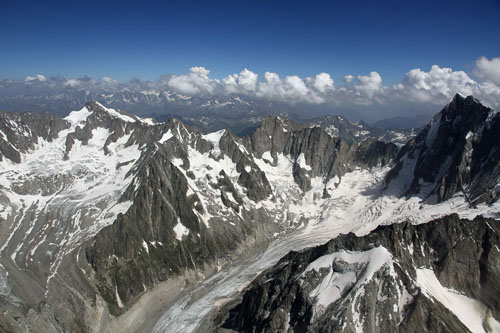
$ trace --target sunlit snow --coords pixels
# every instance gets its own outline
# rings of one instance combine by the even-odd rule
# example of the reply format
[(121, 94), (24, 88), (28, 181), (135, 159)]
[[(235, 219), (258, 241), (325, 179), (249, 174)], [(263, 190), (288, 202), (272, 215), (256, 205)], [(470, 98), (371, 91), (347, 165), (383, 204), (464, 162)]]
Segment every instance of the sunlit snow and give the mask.
[[(392, 261), (392, 255), (384, 248), (380, 246), (364, 252), (356, 252), (341, 251), (323, 256), (310, 263), (304, 272), (303, 275), (312, 270), (328, 269), (328, 274), (326, 274), (316, 288), (311, 291), (310, 297), (315, 298), (316, 312), (321, 312), (329, 305), (340, 299), (345, 290), (355, 287), (359, 287), (371, 280), (374, 274), (384, 266), (388, 267), (389, 269), (393, 270)], [(340, 261), (346, 266), (344, 271), (339, 272), (335, 272), (331, 264)]]
[(417, 282), (427, 295), (431, 296), (455, 314), (460, 321), (472, 332), (477, 333), (485, 332), (483, 326), (483, 322), (487, 320), (493, 332), (500, 332), (500, 323), (495, 320), (489, 315), (486, 306), (481, 303), (462, 294), (454, 290), (443, 287), (432, 269), (422, 268), (416, 270), (417, 274)]
[(188, 235), (189, 233), (189, 229), (187, 229), (179, 220), (178, 223), (176, 225), (173, 229), (176, 235), (176, 239), (178, 240), (182, 240), (183, 237)]
[(167, 141), (171, 138), (173, 137), (173, 135), (170, 129), (165, 133), (164, 133), (160, 140), (158, 142), (161, 144), (165, 143)]

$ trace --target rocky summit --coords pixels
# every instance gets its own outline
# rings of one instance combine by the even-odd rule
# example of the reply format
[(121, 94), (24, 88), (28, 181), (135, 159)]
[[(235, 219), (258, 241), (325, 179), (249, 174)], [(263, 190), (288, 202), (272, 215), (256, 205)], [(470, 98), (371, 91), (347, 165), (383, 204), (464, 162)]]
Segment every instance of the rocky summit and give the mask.
[(500, 140), (500, 116), (492, 110), (482, 105), (471, 96), (466, 98), (457, 94), (449, 105), (436, 115), (428, 125), (414, 138), (409, 141), (400, 151), (397, 158), (397, 164), (388, 175), (389, 182), (394, 178), (399, 178), (404, 184), (408, 195), (420, 194), (438, 202), (451, 198), (458, 192), (464, 193), (468, 202), (473, 205), (484, 202), (490, 203), (498, 200), (498, 193), (500, 189), (497, 185), (500, 179), (500, 151), (496, 148)]
[(64, 117), (35, 113), (0, 113), (0, 310), (0, 330), (11, 332), (77, 332), (284, 331), (295, 332), (318, 331), (494, 331), (499, 328), (499, 264), (498, 223), (499, 211), (499, 116), (472, 97), (456, 96), (430, 123), (402, 147), (401, 137), (380, 141), (368, 136), (361, 140), (346, 140), (320, 124), (299, 124), (281, 116), (264, 118), (250, 136), (238, 137), (227, 128), (207, 134), (174, 118), (161, 122), (106, 107), (95, 101)]

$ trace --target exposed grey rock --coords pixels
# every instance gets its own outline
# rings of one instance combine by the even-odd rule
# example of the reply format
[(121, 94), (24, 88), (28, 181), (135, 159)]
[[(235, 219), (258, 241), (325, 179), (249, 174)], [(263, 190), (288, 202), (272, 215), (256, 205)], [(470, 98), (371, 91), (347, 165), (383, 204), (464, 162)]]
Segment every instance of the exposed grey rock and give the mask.
[[(498, 148), (500, 124), (500, 116), (492, 110), (484, 106), (471, 96), (465, 98), (457, 94), (451, 103), (435, 116), (431, 122), (413, 139), (401, 149), (396, 159), (397, 162), (387, 177), (387, 183), (394, 181), (407, 183), (407, 195), (413, 195), (418, 194), (433, 201), (438, 202), (448, 199), (460, 192), (464, 193), (468, 201), (473, 205), (486, 202), (490, 203), (499, 199), (497, 185), (500, 178), (500, 152)], [(410, 173), (411, 179), (398, 180), (398, 175)]]
[(15, 163), (21, 163), (21, 154), (34, 149), (36, 144), (42, 139), (49, 142), (58, 137), (58, 134), (61, 130), (69, 128), (70, 124), (58, 116), (47, 113), (26, 112), (21, 114), (11, 113), (0, 111), (0, 162), (4, 157)]
[[(378, 142), (372, 139), (366, 140), (359, 144), (347, 142), (343, 139), (332, 137), (319, 127), (304, 127), (282, 118), (267, 118), (251, 137), (244, 139), (246, 147), (258, 157), (262, 156), (267, 150), (275, 160), (280, 153), (290, 157), (294, 162), (294, 179), (305, 192), (310, 188), (309, 181), (311, 177), (323, 176), (326, 182), (336, 176), (340, 178), (347, 172), (351, 171), (360, 166), (369, 168), (379, 165), (383, 166), (391, 162), (397, 152), (397, 148), (394, 144)], [(308, 171), (300, 168), (298, 161), (302, 153), (305, 162), (312, 170)]]

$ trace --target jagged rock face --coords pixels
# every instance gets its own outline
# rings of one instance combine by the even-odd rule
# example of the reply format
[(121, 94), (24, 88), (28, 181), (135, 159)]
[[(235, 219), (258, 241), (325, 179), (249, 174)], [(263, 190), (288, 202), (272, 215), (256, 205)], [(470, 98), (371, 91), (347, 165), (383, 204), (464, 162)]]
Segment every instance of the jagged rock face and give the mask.
[(31, 149), (34, 149), (41, 139), (50, 142), (58, 137), (58, 133), (64, 129), (69, 128), (70, 123), (57, 116), (46, 113), (42, 113), (26, 112), (21, 114), (17, 114), (0, 111), (0, 135), (0, 161), (6, 158), (15, 163), (21, 163), (21, 154), (26, 152)]
[(110, 304), (111, 313), (118, 314), (122, 311), (123, 304), (129, 304), (138, 296), (157, 283), (182, 274), (184, 270), (191, 269), (203, 276), (213, 270), (225, 256), (230, 256), (237, 252), (237, 248), (249, 238), (255, 237), (256, 229), (259, 224), (264, 230), (270, 218), (263, 211), (240, 212), (239, 197), (229, 176), (222, 170), (216, 183), (210, 184), (220, 190), (220, 197), (232, 224), (224, 223), (214, 223), (214, 219), (223, 218), (216, 215), (205, 223), (204, 216), (210, 214), (207, 210), (219, 207), (205, 207), (196, 193), (192, 191), (186, 173), (169, 160), (169, 155), (160, 148), (138, 175), (141, 183), (136, 189), (130, 188), (134, 193), (124, 193), (134, 197), (132, 207), (111, 225), (98, 233), (91, 247), (87, 248), (86, 255), (98, 278), (98, 287), (105, 300)]
[(499, 329), (500, 309), (500, 222), (479, 217), (472, 221), (458, 218), (455, 214), (422, 225), (400, 224), (379, 227), (367, 236), (360, 237), (350, 234), (341, 236), (322, 246), (288, 254), (274, 267), (269, 269), (256, 278), (239, 299), (220, 312), (215, 321), (222, 329), (244, 332), (352, 332), (361, 330), (365, 332), (470, 331)]
[(385, 165), (389, 163), (397, 152), (397, 147), (393, 144), (386, 144), (370, 139), (364, 141), (360, 144), (349, 143), (340, 138), (332, 137), (319, 127), (303, 128), (288, 120), (279, 117), (275, 118), (267, 118), (251, 137), (247, 138), (245, 142), (247, 148), (255, 152), (256, 156), (262, 157), (267, 151), (275, 164), (279, 153), (288, 156), (294, 161), (293, 170), (294, 179), (304, 191), (310, 190), (310, 178), (321, 176), (325, 177), (325, 183), (336, 176), (340, 177), (360, 166), (369, 168), (379, 165)]
[[(10, 316), (0, 323), (24, 330), (41, 321), (56, 329), (68, 331), (104, 331), (109, 314), (118, 315), (129, 309), (139, 297), (159, 283), (183, 275), (187, 285), (202, 279), (253, 246), (267, 243), (277, 232), (302, 227), (308, 212), (299, 210), (306, 192), (312, 189), (326, 195), (333, 179), (337, 183), (347, 171), (388, 164), (397, 151), (394, 145), (368, 141), (358, 145), (331, 137), (319, 128), (304, 127), (280, 118), (268, 118), (252, 136), (241, 139), (224, 130), (205, 135), (199, 130), (174, 119), (159, 124), (93, 102), (63, 119), (46, 115), (26, 114), (19, 116), (5, 114), (3, 125), (9, 144), (20, 154), (2, 153), (9, 161), (2, 161), (0, 198), (1, 242), (0, 290), (2, 306), (9, 310)], [(27, 139), (8, 130), (14, 127), (12, 118), (25, 130)], [(291, 204), (295, 207), (294, 214), (287, 214)], [(16, 134), (22, 139), (12, 139)], [(16, 317), (22, 318), (14, 325)]]
[(463, 193), (471, 204), (490, 203), (498, 199), (498, 190), (497, 186), (500, 175), (500, 152), (498, 148), (500, 124), (500, 116), (490, 109), (482, 105), (471, 96), (465, 98), (457, 94), (451, 103), (435, 116), (431, 122), (413, 139), (401, 149), (396, 159), (397, 163), (388, 175), (387, 181), (402, 184), (408, 195), (418, 194), (435, 202), (440, 202), (450, 198), (458, 193)]

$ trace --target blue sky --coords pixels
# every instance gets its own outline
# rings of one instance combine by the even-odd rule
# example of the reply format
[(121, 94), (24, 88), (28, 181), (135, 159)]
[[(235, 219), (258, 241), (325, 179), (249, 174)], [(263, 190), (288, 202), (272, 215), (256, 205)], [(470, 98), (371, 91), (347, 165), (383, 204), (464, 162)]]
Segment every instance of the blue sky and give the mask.
[(391, 1), (247, 1), (243, 0), (223, 1), (97, 1), (73, 2), (1, 0), (0, 5), (0, 77), (19, 79), (39, 73), (47, 76), (60, 74), (66, 77), (78, 77), (86, 75), (96, 78), (108, 76), (118, 80), (126, 80), (132, 77), (143, 79), (156, 79), (163, 73), (184, 74), (193, 66), (202, 66), (211, 70), (211, 77), (220, 78), (246, 68), (260, 74), (270, 70), (282, 76), (293, 75), (304, 77), (327, 71), (337, 82), (347, 74), (364, 75), (376, 70), (382, 77), (385, 85), (399, 82), (410, 69), (417, 68), (428, 70), (433, 65), (471, 72), (475, 61), (482, 56), (489, 58), (500, 56), (500, 1)]

